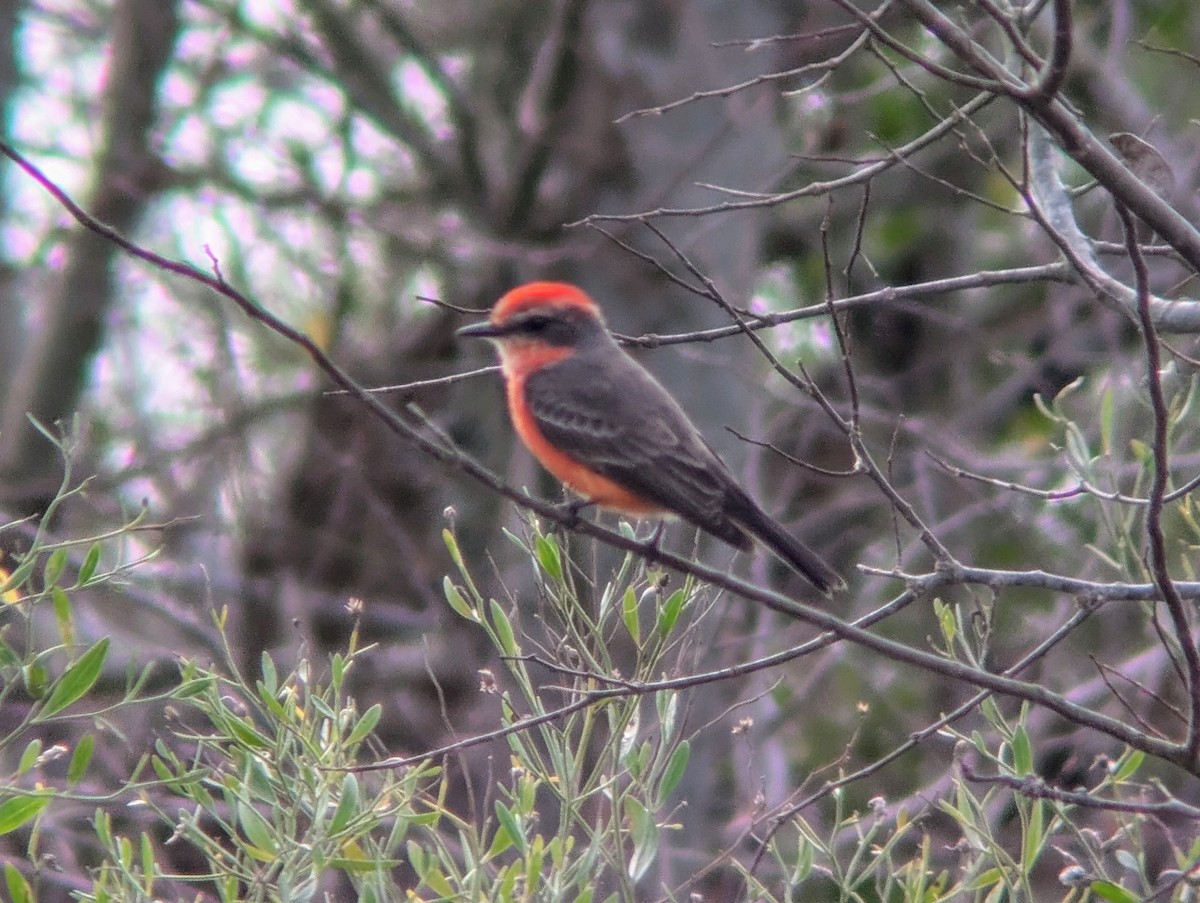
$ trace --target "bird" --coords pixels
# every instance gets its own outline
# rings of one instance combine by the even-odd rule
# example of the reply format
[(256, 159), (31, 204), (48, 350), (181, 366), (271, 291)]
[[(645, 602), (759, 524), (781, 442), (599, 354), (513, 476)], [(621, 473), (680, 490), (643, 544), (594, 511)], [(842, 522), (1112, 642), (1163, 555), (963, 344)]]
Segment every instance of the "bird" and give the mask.
[(826, 596), (845, 587), (844, 581), (821, 557), (790, 534), (747, 493), (665, 387), (618, 344), (609, 331), (600, 308), (581, 288), (566, 282), (535, 281), (511, 289), (493, 305), (488, 320), (458, 329), (458, 337), (488, 339), (499, 353), (509, 415), (515, 431), (536, 459), (553, 475), (581, 499), (578, 508), (594, 506), (637, 518), (676, 516), (742, 551), (752, 550), (756, 538)]

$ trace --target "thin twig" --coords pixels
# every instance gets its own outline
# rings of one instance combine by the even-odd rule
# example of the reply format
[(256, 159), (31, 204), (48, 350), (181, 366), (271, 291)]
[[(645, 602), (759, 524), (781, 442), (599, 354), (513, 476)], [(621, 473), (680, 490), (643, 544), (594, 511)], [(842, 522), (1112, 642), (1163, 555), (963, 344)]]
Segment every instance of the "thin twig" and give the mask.
[(1149, 541), (1151, 573), (1161, 592), (1171, 618), (1176, 640), (1181, 647), (1185, 665), (1186, 698), (1190, 700), (1185, 748), (1190, 761), (1195, 762), (1200, 754), (1200, 652), (1189, 621), (1188, 612), (1169, 573), (1166, 558), (1166, 542), (1162, 526), (1162, 517), (1169, 474), (1169, 442), (1170, 416), (1162, 387), (1161, 356), (1150, 307), (1149, 274), (1138, 245), (1134, 218), (1122, 203), (1115, 206), (1124, 228), (1130, 259), (1134, 268), (1138, 303), (1137, 307), (1146, 353), (1147, 382), (1154, 416), (1153, 455), (1154, 466), (1146, 516), (1146, 527)]
[[(887, 304), (910, 299), (927, 299), (931, 296), (966, 291), (986, 289), (994, 286), (1044, 281), (1071, 283), (1070, 267), (1065, 261), (1050, 264), (980, 272), (900, 286), (892, 286), (832, 301), (834, 311), (843, 312), (876, 304)], [(655, 348), (667, 345), (714, 341), (742, 334), (744, 330), (736, 325), (680, 333), (637, 337), (619, 336), (626, 345)], [(828, 316), (830, 304), (823, 302), (783, 312), (756, 315), (747, 321), (747, 328), (754, 330), (767, 329), (778, 325)]]
[[(1060, 501), (1090, 496), (1102, 500), (1137, 506), (1147, 506), (1151, 501), (1147, 498), (1129, 496), (1119, 492), (1103, 490), (1084, 480), (1080, 480), (1073, 487), (1057, 490), (1047, 490), (972, 472), (944, 460), (926, 450), (925, 454), (951, 475), (1050, 501)], [(1163, 502), (1170, 503), (1186, 496), (1200, 486), (1200, 475), (1194, 477), (1175, 490), (1163, 496)]]
[[(618, 117), (615, 122), (620, 125), (634, 118), (661, 115), (672, 110), (706, 99), (723, 98), (762, 85), (798, 77), (815, 72), (825, 73), (838, 67), (858, 50), (869, 36), (869, 32), (863, 28), (847, 49), (828, 59), (806, 64), (792, 69), (759, 75), (736, 84), (709, 90), (697, 91), (686, 97), (657, 106), (633, 110)], [(887, 0), (871, 15), (880, 16), (885, 12), (892, 0)], [(845, 30), (854, 26), (840, 26)]]
[(620, 222), (636, 222), (662, 217), (695, 217), (716, 213), (776, 206), (804, 197), (821, 196), (849, 186), (859, 184), (895, 166), (898, 158), (914, 153), (934, 143), (994, 100), (996, 96), (990, 92), (976, 96), (909, 143), (895, 150), (895, 155), (843, 177), (822, 182), (813, 182), (799, 188), (764, 197), (691, 208), (659, 208), (631, 214), (596, 214), (565, 224), (569, 227), (592, 224), (603, 221)]
[[(1181, 724), (1186, 724), (1187, 716), (1177, 706), (1143, 683), (1098, 659), (1095, 654), (1089, 654), (1090, 659), (1100, 672), (1102, 677), (1110, 673), (1131, 685), (1142, 694), (1148, 697), (1168, 712), (1175, 716)], [(1117, 695), (1115, 689), (1110, 681), (1105, 678), (1105, 684)], [(1144, 725), (1147, 730), (1156, 730), (1149, 725)]]
[[(374, 394), (385, 394), (411, 392), (424, 389), (451, 385), (480, 376), (499, 372), (500, 368), (497, 364), (473, 370), (425, 380), (414, 381), (406, 383), (375, 387), (365, 390)], [(321, 393), (325, 397), (347, 395), (352, 394), (349, 390), (331, 390)]]
[(1040, 777), (1023, 778), (1007, 774), (985, 775), (975, 772), (964, 764), (959, 764), (963, 774), (969, 781), (1004, 786), (1030, 798), (1047, 800), (1086, 808), (1149, 815), (1175, 815), (1191, 820), (1200, 820), (1200, 809), (1178, 800), (1170, 800), (1153, 803), (1135, 803), (1099, 798), (1087, 792), (1067, 791), (1052, 786)]

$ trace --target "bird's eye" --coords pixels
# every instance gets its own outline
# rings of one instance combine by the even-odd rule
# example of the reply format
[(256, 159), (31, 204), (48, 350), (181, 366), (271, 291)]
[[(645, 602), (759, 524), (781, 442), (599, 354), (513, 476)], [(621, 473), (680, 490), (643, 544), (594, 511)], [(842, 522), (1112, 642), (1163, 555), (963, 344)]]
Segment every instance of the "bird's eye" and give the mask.
[(533, 315), (522, 319), (522, 327), (523, 331), (531, 333), (538, 333), (543, 331), (552, 324), (549, 317), (538, 315)]

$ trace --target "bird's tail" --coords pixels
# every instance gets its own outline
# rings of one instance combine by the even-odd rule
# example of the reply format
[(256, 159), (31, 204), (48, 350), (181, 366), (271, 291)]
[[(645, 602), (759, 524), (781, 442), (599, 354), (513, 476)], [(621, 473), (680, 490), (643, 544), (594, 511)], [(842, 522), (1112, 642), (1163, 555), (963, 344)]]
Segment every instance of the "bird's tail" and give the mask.
[(799, 541), (751, 500), (747, 499), (748, 505), (746, 509), (737, 513), (737, 520), (745, 529), (756, 537), (775, 554), (791, 566), (827, 597), (834, 591), (846, 589), (845, 581), (818, 554)]

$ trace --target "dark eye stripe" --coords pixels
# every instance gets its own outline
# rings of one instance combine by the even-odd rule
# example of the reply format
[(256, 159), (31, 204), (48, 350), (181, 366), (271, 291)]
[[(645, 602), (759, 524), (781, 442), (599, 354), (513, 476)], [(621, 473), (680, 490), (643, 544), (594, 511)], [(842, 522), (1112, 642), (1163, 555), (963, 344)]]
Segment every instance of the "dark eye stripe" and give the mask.
[(542, 331), (552, 324), (553, 321), (548, 317), (543, 315), (534, 314), (519, 318), (515, 325), (522, 331)]

